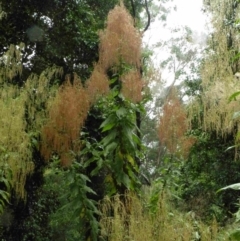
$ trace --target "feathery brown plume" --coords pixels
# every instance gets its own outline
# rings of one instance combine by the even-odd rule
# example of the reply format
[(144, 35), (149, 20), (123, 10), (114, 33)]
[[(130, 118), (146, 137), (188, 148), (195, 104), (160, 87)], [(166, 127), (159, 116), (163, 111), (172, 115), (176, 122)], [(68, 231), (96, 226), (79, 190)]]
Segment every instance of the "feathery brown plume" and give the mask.
[(191, 146), (194, 144), (195, 140), (192, 138), (185, 136), (188, 129), (187, 116), (185, 111), (178, 97), (176, 90), (172, 89), (170, 93), (169, 97), (166, 101), (163, 107), (162, 114), (160, 117), (160, 120), (158, 128), (158, 134), (160, 142), (165, 145), (171, 154), (175, 154), (180, 153), (184, 156), (186, 156)]
[(89, 79), (87, 80), (86, 85), (86, 89), (89, 96), (90, 102), (94, 102), (95, 101), (101, 96), (108, 93), (109, 89), (109, 80), (103, 69), (102, 70), (101, 66), (96, 64), (94, 67), (94, 69)]
[(59, 90), (55, 99), (50, 109), (49, 114), (49, 121), (43, 129), (42, 132), (42, 142), (41, 151), (44, 157), (48, 159), (52, 153), (52, 151), (57, 153), (60, 157), (63, 165), (68, 165), (70, 162), (70, 158), (68, 154), (69, 150), (78, 151), (80, 147), (79, 140), (81, 127), (82, 127), (87, 116), (89, 108), (89, 100), (86, 91), (82, 86), (80, 79), (79, 80), (76, 75), (73, 84), (70, 83), (70, 80), (67, 80)]
[(141, 101), (142, 99), (143, 80), (141, 78), (139, 71), (132, 70), (122, 76), (121, 79), (122, 83), (122, 87), (121, 91), (125, 98), (129, 99), (130, 100), (134, 103), (137, 103)]
[(107, 22), (107, 26), (105, 30), (100, 33), (100, 42), (99, 61), (103, 69), (107, 70), (114, 66), (118, 66), (123, 63), (140, 67), (141, 40), (140, 33), (134, 27), (134, 22), (131, 16), (121, 2), (120, 6), (116, 6), (114, 9), (109, 12)]

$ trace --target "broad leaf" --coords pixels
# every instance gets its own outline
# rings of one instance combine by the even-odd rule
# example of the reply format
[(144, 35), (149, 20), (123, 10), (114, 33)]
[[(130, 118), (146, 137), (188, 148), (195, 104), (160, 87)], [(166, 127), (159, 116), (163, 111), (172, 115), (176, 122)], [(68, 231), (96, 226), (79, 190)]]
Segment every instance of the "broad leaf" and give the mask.
[(118, 145), (116, 142), (111, 142), (110, 144), (105, 147), (104, 154), (106, 156), (110, 153), (111, 153), (115, 150)]
[(117, 131), (115, 130), (111, 131), (102, 141), (103, 145), (106, 146), (110, 143), (114, 141), (117, 135)]
[(235, 183), (237, 184), (233, 184), (220, 189), (216, 192), (218, 192), (229, 189), (240, 190), (240, 183)]
[(102, 129), (102, 133), (103, 132), (110, 130), (116, 125), (116, 121), (113, 115), (110, 116), (102, 123), (100, 127)]

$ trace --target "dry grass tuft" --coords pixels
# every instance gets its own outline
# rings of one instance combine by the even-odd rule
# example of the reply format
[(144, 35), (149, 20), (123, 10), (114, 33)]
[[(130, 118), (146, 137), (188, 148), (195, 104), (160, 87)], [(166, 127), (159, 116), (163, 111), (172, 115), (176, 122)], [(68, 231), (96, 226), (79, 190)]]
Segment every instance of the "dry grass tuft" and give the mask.
[(117, 195), (112, 198), (106, 197), (101, 205), (102, 217), (100, 221), (101, 229), (101, 235), (104, 240), (113, 241), (124, 241), (128, 240), (137, 241), (171, 241), (173, 240), (186, 241), (199, 240), (206, 241), (227, 240), (223, 237), (221, 240), (216, 221), (208, 226), (204, 225), (199, 221), (196, 220), (192, 212), (185, 214), (176, 211), (170, 204), (166, 195), (161, 195), (157, 208), (156, 213), (151, 213), (147, 204), (148, 200), (141, 200), (136, 196), (132, 194), (126, 194), (124, 197)]

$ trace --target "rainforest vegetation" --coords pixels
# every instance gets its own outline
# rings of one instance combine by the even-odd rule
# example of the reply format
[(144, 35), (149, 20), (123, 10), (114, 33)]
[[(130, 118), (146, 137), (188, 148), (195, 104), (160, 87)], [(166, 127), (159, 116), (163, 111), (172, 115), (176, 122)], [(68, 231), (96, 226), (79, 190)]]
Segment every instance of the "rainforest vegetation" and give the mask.
[[(147, 241), (191, 241), (240, 240), (239, 220), (240, 158), (239, 148), (240, 144), (240, 84), (240, 0), (205, 0), (202, 11), (208, 16), (211, 30), (200, 48), (194, 45), (194, 33), (187, 27), (172, 30), (171, 40), (157, 44), (159, 55), (165, 48), (171, 54), (156, 67), (151, 57), (155, 50), (145, 45), (142, 40), (156, 18), (161, 22), (160, 27), (164, 26), (172, 9), (168, 7), (171, 0), (152, 1), (146, 0), (98, 0), (41, 0), (1, 0), (0, 5), (0, 240), (5, 241)], [(167, 69), (174, 77), (170, 85), (166, 86), (160, 73)]]

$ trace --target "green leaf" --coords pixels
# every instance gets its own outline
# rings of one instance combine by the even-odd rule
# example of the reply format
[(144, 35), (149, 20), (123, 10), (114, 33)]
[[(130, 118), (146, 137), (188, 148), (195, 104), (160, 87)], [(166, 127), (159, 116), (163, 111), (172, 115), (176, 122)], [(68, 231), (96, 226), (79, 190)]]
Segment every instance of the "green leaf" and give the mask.
[(82, 188), (85, 192), (95, 194), (93, 195), (97, 195), (95, 191), (93, 191), (90, 187), (86, 186), (83, 186)]
[(93, 176), (94, 176), (100, 172), (98, 171), (102, 168), (103, 164), (103, 160), (101, 157), (97, 162), (97, 167), (93, 170), (91, 171), (90, 175)]
[(7, 190), (10, 190), (11, 186), (11, 184), (8, 179), (7, 179), (3, 177), (0, 179), (1, 182), (4, 182), (5, 186), (6, 186)]
[(135, 161), (131, 155), (127, 154), (126, 157), (127, 160), (131, 165), (135, 171), (138, 171), (138, 167)]
[(236, 230), (230, 234), (230, 239), (233, 240), (240, 241), (240, 229), (238, 229)]
[(86, 181), (91, 182), (89, 178), (85, 175), (80, 173), (79, 176), (80, 176), (82, 180)]
[[(240, 57), (240, 53), (238, 53), (232, 57), (232, 61), (235, 61), (239, 59)], [(238, 21), (237, 19), (236, 24), (239, 24), (239, 20)]]
[(229, 97), (229, 102), (234, 101), (232, 100), (236, 100), (236, 97), (240, 95), (240, 91), (238, 91), (236, 92)]
[(218, 190), (217, 193), (224, 190), (229, 189), (240, 190), (240, 183), (235, 183), (237, 184), (233, 184), (225, 187)]
[(0, 190), (0, 197), (6, 201), (8, 204), (9, 202), (10, 194), (9, 193), (2, 190)]
[(115, 142), (111, 142), (110, 144), (105, 147), (104, 154), (106, 156), (110, 153), (111, 153), (115, 150), (118, 145), (119, 144)]
[(110, 174), (106, 175), (106, 176), (104, 180), (104, 183), (106, 187), (106, 189), (108, 196), (112, 196), (112, 195), (116, 194), (117, 190), (117, 189), (113, 180), (113, 178), (111, 174)]
[(85, 160), (83, 167), (84, 165), (84, 168), (88, 167), (90, 164), (96, 161), (96, 158), (95, 157), (91, 157), (93, 158), (89, 158), (86, 162)]
[(121, 118), (125, 116), (127, 112), (126, 108), (122, 107), (120, 108), (116, 111), (116, 115), (117, 115), (119, 119), (123, 119)]
[(225, 151), (225, 152), (233, 149), (237, 147), (239, 145), (235, 145), (228, 147)]
[(116, 130), (112, 130), (105, 138), (103, 138), (102, 142), (105, 147), (109, 144), (109, 143), (114, 141), (117, 135), (117, 131)]
[(115, 122), (111, 122), (113, 123), (109, 123), (103, 127), (102, 132), (106, 132), (106, 131), (110, 130), (116, 125)]
[(109, 83), (111, 84), (115, 83), (118, 79), (118, 75), (117, 77), (114, 77), (110, 79)]
[(102, 133), (103, 132), (110, 130), (116, 125), (116, 121), (113, 115), (111, 115), (101, 124), (100, 128), (102, 129)]
[[(133, 148), (134, 148), (136, 147), (134, 142), (133, 137), (134, 134), (132, 128), (124, 127), (123, 130), (122, 129), (124, 136), (125, 134), (126, 139)], [(127, 145), (128, 145), (128, 143), (124, 143)]]
[(129, 176), (124, 173), (123, 172), (122, 179), (122, 183), (126, 186), (124, 187), (129, 188), (130, 186), (130, 181)]

